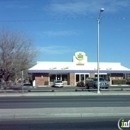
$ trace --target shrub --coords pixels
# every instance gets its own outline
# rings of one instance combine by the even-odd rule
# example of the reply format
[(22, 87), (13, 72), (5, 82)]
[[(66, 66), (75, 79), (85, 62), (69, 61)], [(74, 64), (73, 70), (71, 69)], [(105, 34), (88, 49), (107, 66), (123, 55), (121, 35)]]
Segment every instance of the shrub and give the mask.
[(44, 84), (45, 85), (49, 85), (49, 81), (45, 81)]
[(112, 84), (121, 85), (122, 84), (126, 84), (126, 80), (124, 79), (122, 80), (112, 80)]

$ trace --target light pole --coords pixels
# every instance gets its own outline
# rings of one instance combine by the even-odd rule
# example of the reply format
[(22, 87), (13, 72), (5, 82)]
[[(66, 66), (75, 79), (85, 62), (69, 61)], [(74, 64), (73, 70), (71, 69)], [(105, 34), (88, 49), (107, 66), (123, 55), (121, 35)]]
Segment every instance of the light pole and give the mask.
[(97, 81), (98, 85), (97, 83), (98, 87), (97, 93), (100, 93), (100, 89), (99, 80), (99, 69), (100, 69), (99, 65), (100, 59), (99, 61), (100, 57), (100, 18), (101, 14), (104, 10), (104, 8), (101, 8), (100, 11), (99, 15), (97, 19), (98, 25), (98, 39), (97, 52)]

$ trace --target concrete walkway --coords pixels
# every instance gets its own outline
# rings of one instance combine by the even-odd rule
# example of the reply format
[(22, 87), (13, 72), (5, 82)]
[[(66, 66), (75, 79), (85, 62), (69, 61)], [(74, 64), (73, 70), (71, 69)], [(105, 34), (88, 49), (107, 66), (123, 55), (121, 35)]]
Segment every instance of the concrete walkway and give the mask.
[(125, 117), (130, 117), (130, 107), (124, 107), (126, 108), (120, 107), (91, 107), (93, 108), (87, 107), (79, 107), (77, 108), (42, 108), (24, 109), (0, 109), (0, 119), (19, 119), (40, 118), (73, 118), (81, 118), (98, 117), (120, 117), (118, 118)]
[(89, 91), (91, 92), (86, 91), (82, 91), (70, 92), (29, 92), (19, 91), (18, 93), (18, 91), (14, 93), (9, 93), (3, 92), (5, 93), (0, 93), (0, 97), (7, 97), (14, 96), (12, 97), (17, 96), (15, 97), (20, 96), (34, 96), (32, 97), (37, 96), (89, 96), (87, 95), (91, 96), (90, 95), (94, 96), (103, 95), (130, 95), (130, 91), (101, 91), (98, 95), (97, 91), (91, 91), (93, 92)]

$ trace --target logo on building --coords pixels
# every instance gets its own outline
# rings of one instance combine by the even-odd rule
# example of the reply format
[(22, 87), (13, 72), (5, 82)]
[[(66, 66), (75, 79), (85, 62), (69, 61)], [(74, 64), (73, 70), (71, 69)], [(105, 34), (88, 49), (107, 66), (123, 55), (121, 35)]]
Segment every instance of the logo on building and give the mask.
[(119, 118), (118, 125), (117, 123), (119, 130), (123, 130), (128, 128), (129, 130), (130, 126), (130, 120), (126, 121), (122, 118), (120, 120)]
[(85, 53), (83, 52), (76, 52), (75, 55), (76, 59), (81, 61), (84, 60), (85, 56)]
[(60, 68), (63, 70), (68, 69), (69, 69), (68, 65), (67, 67)]

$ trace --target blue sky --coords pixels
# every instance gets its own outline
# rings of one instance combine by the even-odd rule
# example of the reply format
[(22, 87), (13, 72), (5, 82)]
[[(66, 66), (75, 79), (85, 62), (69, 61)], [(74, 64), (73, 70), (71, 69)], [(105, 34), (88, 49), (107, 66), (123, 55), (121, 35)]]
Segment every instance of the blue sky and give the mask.
[(34, 40), (34, 45), (39, 51), (36, 61), (72, 61), (73, 56), (77, 51), (81, 51), (85, 52), (88, 57), (88, 62), (97, 62), (97, 18), (99, 14), (100, 8), (104, 8), (106, 10), (101, 14), (100, 33), (100, 62), (121, 62), (121, 64), (129, 68), (130, 68), (130, 57), (129, 59), (130, 51), (130, 0), (0, 0), (0, 28), (4, 26), (12, 29), (25, 32), (26, 34)]

